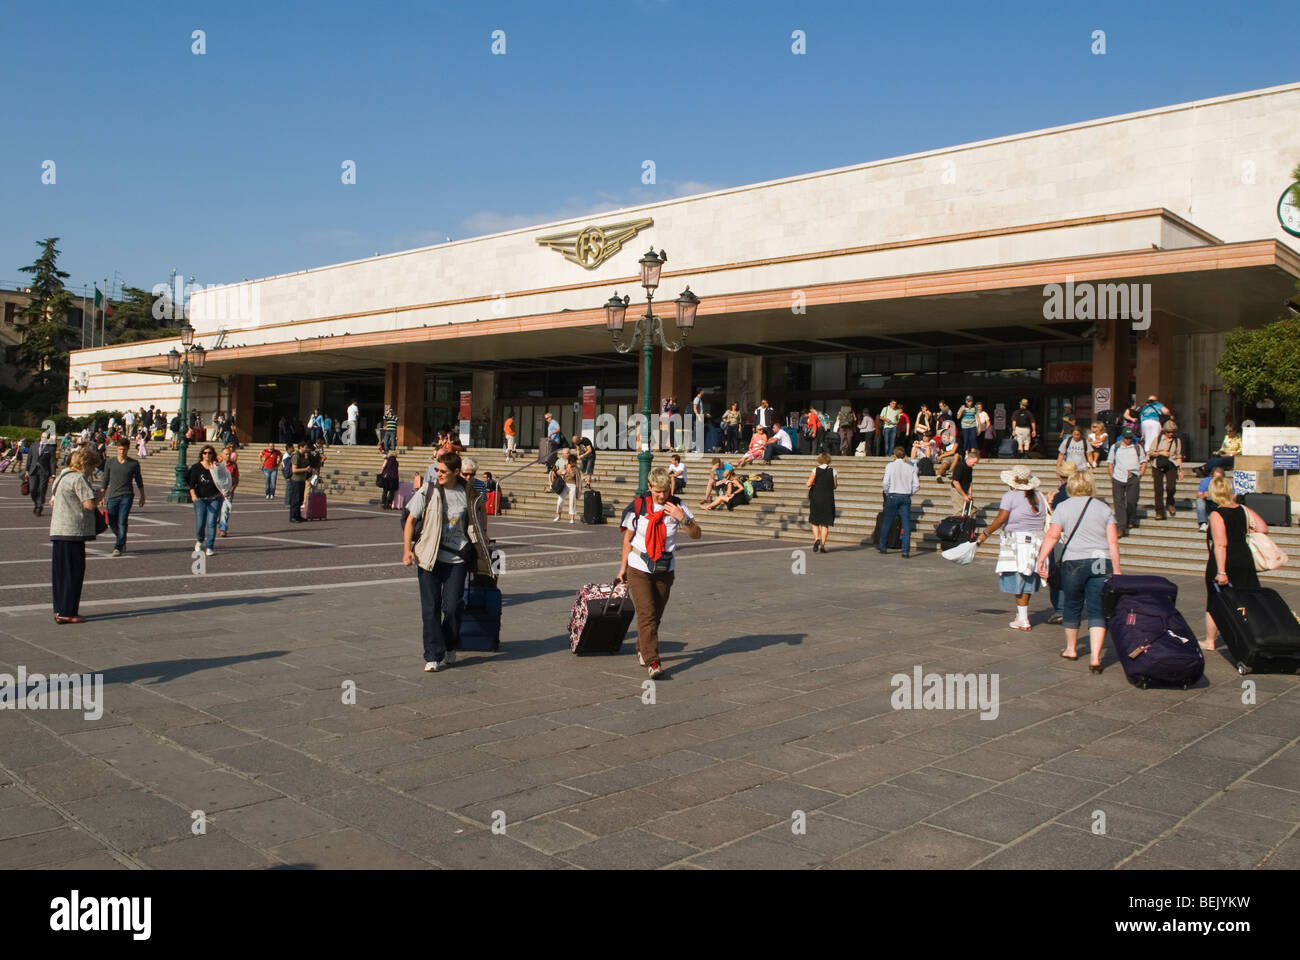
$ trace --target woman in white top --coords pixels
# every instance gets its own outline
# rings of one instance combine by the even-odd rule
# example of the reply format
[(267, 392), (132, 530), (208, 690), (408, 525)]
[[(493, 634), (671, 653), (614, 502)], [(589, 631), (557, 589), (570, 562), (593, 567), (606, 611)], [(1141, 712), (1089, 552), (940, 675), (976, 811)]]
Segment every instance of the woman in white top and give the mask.
[(655, 467), (648, 475), (648, 496), (638, 498), (623, 511), (621, 524), (624, 534), (621, 563), (617, 579), (626, 581), (634, 603), (638, 622), (638, 651), (641, 664), (648, 667), (650, 679), (662, 676), (658, 648), (658, 632), (674, 580), (676, 535), (680, 528), (693, 539), (701, 537), (701, 530), (688, 506), (669, 495), (670, 478), (665, 467)]

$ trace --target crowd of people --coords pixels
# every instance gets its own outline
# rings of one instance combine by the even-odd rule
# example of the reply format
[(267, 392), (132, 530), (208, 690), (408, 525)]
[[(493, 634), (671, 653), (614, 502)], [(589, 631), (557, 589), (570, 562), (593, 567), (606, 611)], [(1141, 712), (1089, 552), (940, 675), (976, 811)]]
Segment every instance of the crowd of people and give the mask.
[[(1065, 629), (1064, 659), (1080, 658), (1079, 633), (1087, 620), (1090, 668), (1098, 672), (1105, 627), (1100, 595), (1107, 578), (1122, 573), (1119, 542), (1136, 525), (1141, 477), (1152, 473), (1156, 519), (1174, 518), (1176, 486), (1184, 477), (1181, 435), (1169, 409), (1155, 397), (1124, 410), (1112, 441), (1108, 424), (1098, 419), (1085, 430), (1069, 417), (1054, 463), (1059, 484), (1049, 497), (1027, 463), (999, 472), (1006, 491), (977, 543), (998, 535), (997, 588), (1014, 599), (1013, 630), (1030, 631), (1030, 599), (1047, 584), (1054, 623)], [(923, 475), (950, 487), (953, 512), (974, 517), (974, 474), (987, 450), (987, 413), (969, 396), (955, 412), (941, 402), (933, 413), (923, 404), (913, 423), (893, 400), (877, 416), (859, 416), (846, 404), (832, 417), (811, 408), (797, 425), (818, 452), (806, 482), (814, 554), (827, 552), (839, 478), (828, 446), (852, 449), (858, 435), (879, 432), (893, 454), (882, 478), (883, 507), (873, 545), (884, 554), (897, 526), (904, 559), (911, 556), (911, 511)], [(114, 558), (127, 551), (130, 509), (147, 501), (138, 459), (130, 457), (133, 429), (154, 435), (167, 418), (160, 407), (58, 439), (49, 435), (0, 450), (0, 463), (20, 463), (38, 517), (51, 504), (52, 580), (56, 623), (83, 623), (78, 608), (85, 568), (85, 544), (107, 527), (114, 533)], [(437, 434), (435, 462), (414, 476), (403, 509), (403, 563), (418, 565), (426, 670), (433, 672), (452, 663), (466, 577), (491, 575), (485, 495), (498, 487), (490, 472), (482, 479), (450, 428)], [(653, 677), (661, 674), (656, 637), (673, 582), (675, 537), (679, 529), (696, 539), (701, 529), (684, 501), (689, 469), (678, 454), (651, 472), (648, 496), (636, 500), (622, 512), (624, 539), (619, 573), (634, 597), (639, 622), (638, 653)], [(1269, 530), (1260, 515), (1236, 502), (1226, 471), (1240, 452), (1240, 439), (1230, 426), (1223, 445), (1203, 470), (1194, 501), (1199, 529), (1207, 534), (1206, 592), (1219, 585), (1258, 586), (1246, 534)], [(230, 438), (221, 446), (204, 443), (186, 478), (195, 518), (195, 550), (213, 556), (215, 539), (227, 535), (240, 474), (231, 416), (214, 415), (215, 434)], [(764, 400), (754, 412), (755, 432), (743, 457), (713, 459), (698, 504), (706, 510), (744, 506), (754, 494), (743, 468), (791, 450), (791, 431)], [(276, 498), (278, 477), (284, 476), (291, 523), (301, 522), (306, 489), (319, 482), (333, 423), (313, 415), (308, 435), (283, 446), (269, 442), (259, 455), (267, 501)], [(570, 523), (575, 521), (577, 492), (592, 485), (597, 451), (585, 436), (566, 438), (549, 412), (542, 456), (558, 523), (567, 504)], [(402, 474), (385, 424), (380, 434), (382, 507), (392, 508)], [(1014, 442), (1025, 453), (1038, 441), (1037, 425), (1030, 414), (1012, 422)], [(732, 403), (724, 432), (730, 441), (736, 434), (738, 407)], [(1207, 611), (1205, 648), (1213, 649), (1218, 631)], [(1110, 482), (1110, 503), (1098, 495), (1102, 468)], [(198, 442), (206, 432), (195, 416), (190, 429)], [(512, 419), (507, 421), (507, 442), (514, 436)]]

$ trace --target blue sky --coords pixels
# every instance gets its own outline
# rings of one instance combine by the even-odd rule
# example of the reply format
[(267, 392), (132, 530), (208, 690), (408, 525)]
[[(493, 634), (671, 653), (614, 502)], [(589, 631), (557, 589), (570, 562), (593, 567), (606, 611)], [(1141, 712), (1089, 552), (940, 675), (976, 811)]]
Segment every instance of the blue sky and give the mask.
[[(1259, 0), (1240, 8), (1218, 2), (1076, 3), (903, 3), (640, 0), (454, 3), (320, 0), (114, 4), (48, 1), (6, 14), (0, 88), (9, 112), (0, 164), (0, 285), (14, 284), (43, 236), (59, 236), (70, 287), (110, 275), (144, 288), (167, 280), (173, 267), (205, 284), (259, 277), (634, 204), (1295, 81), (1294, 4)], [(1091, 54), (1091, 33), (1106, 31), (1106, 55)], [(356, 185), (341, 184), (341, 163), (356, 162)], [(790, 52), (795, 29), (806, 31), (807, 54)], [(491, 54), (493, 30), (505, 30), (506, 54)], [(192, 54), (193, 30), (205, 31), (206, 54)], [(640, 183), (646, 159), (656, 162), (656, 184)], [(55, 184), (41, 184), (45, 160), (55, 161)]]

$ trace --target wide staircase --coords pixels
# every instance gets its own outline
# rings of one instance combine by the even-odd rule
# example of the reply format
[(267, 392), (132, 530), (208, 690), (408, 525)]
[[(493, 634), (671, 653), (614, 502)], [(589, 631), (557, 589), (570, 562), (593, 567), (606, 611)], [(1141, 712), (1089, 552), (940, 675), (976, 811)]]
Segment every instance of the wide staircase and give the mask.
[[(758, 493), (750, 504), (730, 512), (722, 508), (707, 512), (698, 507), (709, 473), (712, 455), (697, 459), (687, 459), (688, 485), (683, 499), (699, 514), (708, 536), (782, 538), (797, 546), (811, 544), (806, 481), (816, 461), (812, 456), (794, 455), (741, 471), (771, 473), (775, 490)], [(1151, 479), (1143, 479), (1138, 529), (1121, 541), (1121, 557), (1126, 567), (1194, 574), (1203, 572), (1206, 558), (1205, 534), (1198, 531), (1192, 498), (1198, 485), (1189, 462), (1187, 479), (1179, 485), (1176, 519), (1155, 520)], [(835, 457), (833, 464), (839, 472), (836, 523), (830, 535), (830, 547), (870, 543), (882, 505), (881, 486), (886, 458)], [(508, 517), (549, 519), (555, 515), (556, 496), (546, 489), (545, 467), (530, 460), (508, 461), (500, 449), (477, 449), (466, 452), (476, 460), (480, 479), (488, 471), (502, 481)], [(332, 501), (379, 505), (379, 491), (374, 478), (384, 462), (374, 447), (331, 446), (322, 473), (323, 489)], [(605, 516), (612, 522), (635, 494), (639, 466), (634, 452), (601, 450), (597, 455), (594, 487), (602, 492)], [(1041, 490), (1050, 497), (1056, 487), (1055, 460), (983, 460), (975, 470), (974, 494), (982, 526), (992, 520), (1006, 488), (998, 474), (1016, 463), (1027, 463), (1042, 481)], [(924, 551), (938, 548), (935, 526), (953, 512), (949, 485), (922, 476), (919, 493), (913, 498), (913, 550)], [(1300, 583), (1300, 526), (1272, 527), (1269, 535), (1294, 559), (1285, 568), (1260, 576), (1271, 580)], [(141, 462), (146, 484), (171, 484), (177, 455), (160, 442), (150, 445), (151, 456)], [(263, 478), (256, 456), (262, 445), (250, 445), (240, 451), (241, 486), (246, 495), (256, 496), (262, 490)], [(397, 453), (403, 480), (423, 472), (435, 457), (430, 447), (398, 447)], [(996, 556), (996, 537), (981, 547), (981, 555)], [(1104, 478), (1100, 496), (1110, 500), (1109, 484)], [(668, 464), (668, 454), (656, 454), (655, 465)], [(576, 510), (581, 520), (582, 504), (579, 492)], [(276, 482), (282, 498), (283, 477)]]

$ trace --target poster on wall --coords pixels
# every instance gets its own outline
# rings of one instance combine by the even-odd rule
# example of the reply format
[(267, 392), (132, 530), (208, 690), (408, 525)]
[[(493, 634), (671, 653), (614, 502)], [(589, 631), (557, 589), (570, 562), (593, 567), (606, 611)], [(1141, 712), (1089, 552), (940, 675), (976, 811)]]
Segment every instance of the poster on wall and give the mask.
[(461, 391), (459, 409), (459, 436), (461, 445), (466, 448), (470, 447), (471, 431), (471, 403), (472, 391)]
[(1105, 387), (1098, 387), (1094, 391), (1093, 416), (1112, 409), (1111, 402), (1111, 388)]
[(581, 416), (581, 435), (594, 442), (595, 434), (596, 387), (592, 385), (582, 387)]

